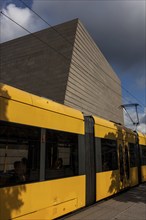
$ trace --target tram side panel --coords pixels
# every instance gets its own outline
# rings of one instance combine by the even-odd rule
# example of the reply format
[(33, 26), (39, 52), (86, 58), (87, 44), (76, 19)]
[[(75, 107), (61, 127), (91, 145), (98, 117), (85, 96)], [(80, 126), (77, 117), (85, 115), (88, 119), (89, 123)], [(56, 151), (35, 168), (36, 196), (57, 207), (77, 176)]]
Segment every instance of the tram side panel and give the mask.
[(96, 172), (96, 201), (106, 198), (116, 193), (120, 190), (120, 173), (118, 167), (118, 156), (117, 135), (117, 130), (116, 126), (112, 123), (102, 119), (96, 117), (92, 117), (94, 118), (94, 124), (95, 142)]
[(108, 121), (97, 117), (93, 117), (95, 122), (94, 124), (95, 142), (95, 147), (96, 181), (96, 201), (106, 198), (128, 187), (133, 186), (138, 184), (138, 168), (136, 154), (136, 140), (134, 132), (114, 123)]
[[(31, 96), (28, 104), (27, 101), (28, 93), (26, 94), (21, 91), (6, 87), (9, 97), (4, 97), (4, 94), (0, 99), (0, 106), (4, 106), (6, 102), (6, 116), (2, 111), (3, 107), (0, 110), (0, 152), (2, 152), (0, 159), (1, 160), (0, 173), (0, 220), (6, 220), (15, 218), (22, 219), (53, 219), (77, 209), (85, 206), (85, 159), (84, 161), (85, 153), (83, 148), (84, 144), (84, 123), (82, 114), (78, 111), (67, 108), (61, 105), (50, 102), (35, 96)], [(14, 174), (16, 169), (20, 171), (21, 166), (21, 178)], [(25, 171), (25, 177), (22, 173), (22, 170)], [(14, 168), (14, 162), (18, 165)], [(24, 100), (20, 100), (22, 96)], [(22, 168), (22, 160), (24, 164)]]
[[(82, 150), (80, 146), (77, 150), (77, 145), (75, 146), (77, 139), (76, 135), (71, 134), (72, 140), (67, 139), (67, 133), (57, 132), (53, 131), (55, 138), (51, 141), (53, 134), (49, 132), (50, 137), (49, 142), (46, 147), (46, 158), (43, 159), (46, 161), (45, 168), (46, 166), (44, 180), (40, 182), (40, 174), (42, 177), (42, 172), (40, 168), (40, 153), (41, 143), (39, 143), (40, 138), (36, 139), (30, 135), (28, 140), (24, 135), (27, 131), (26, 126), (25, 129), (17, 125), (17, 133), (18, 135), (15, 140), (13, 138), (13, 143), (9, 142), (12, 140), (4, 140), (3, 145), (7, 144), (7, 151), (9, 158), (7, 156), (7, 160), (11, 160), (12, 148), (17, 145), (17, 150), (25, 147), (26, 152), (28, 149), (27, 155), (25, 151), (25, 158), (28, 154), (29, 172), (26, 181), (13, 180), (13, 170), (7, 170), (6, 174), (1, 175), (1, 190), (0, 188), (1, 211), (0, 215), (2, 220), (5, 219), (4, 216), (10, 218), (18, 217), (19, 215), (19, 219), (26, 219), (26, 215), (30, 219), (52, 219), (84, 206), (85, 204), (85, 191), (84, 160)], [(57, 134), (60, 136), (65, 135), (67, 142), (63, 142), (63, 137), (61, 137), (60, 143), (55, 140)], [(59, 167), (59, 164), (55, 164), (57, 157), (63, 159), (63, 167)], [(17, 156), (17, 160), (21, 160), (22, 156), (21, 154), (17, 155), (15, 150), (15, 156)], [(78, 161), (79, 154), (82, 154), (82, 160)], [(78, 139), (79, 142), (82, 142), (82, 134)], [(14, 132), (16, 126), (11, 124)], [(16, 142), (21, 139), (22, 144)], [(7, 204), (10, 208), (10, 210), (6, 209)], [(23, 133), (23, 137), (20, 136), (21, 132)], [(11, 133), (9, 131), (9, 138)], [(11, 152), (8, 151), (10, 147)], [(0, 130), (4, 132), (4, 129)], [(4, 126), (6, 129), (6, 124)], [(2, 122), (1, 127), (2, 129)], [(36, 130), (35, 133), (36, 136)]]

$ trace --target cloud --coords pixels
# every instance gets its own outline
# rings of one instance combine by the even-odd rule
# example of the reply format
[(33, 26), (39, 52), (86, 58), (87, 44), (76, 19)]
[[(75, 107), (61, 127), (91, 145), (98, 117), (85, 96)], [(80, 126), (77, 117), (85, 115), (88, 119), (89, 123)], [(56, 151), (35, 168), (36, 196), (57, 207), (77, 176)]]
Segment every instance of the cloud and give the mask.
[(145, 124), (146, 127), (146, 108), (145, 107), (144, 113), (140, 119), (140, 123), (141, 123)]
[[(64, 22), (68, 20), (73, 19), (78, 17), (83, 23), (106, 57), (113, 66), (118, 70), (117, 73), (127, 74), (127, 70), (129, 70), (134, 64), (138, 63), (145, 62), (145, 12), (144, 1), (91, 1), (40, 1), (34, 0), (31, 4), (33, 10), (43, 17), (46, 21), (52, 25)], [(18, 8), (13, 4), (9, 4), (4, 11), (14, 19), (16, 19), (21, 24), (25, 25), (28, 30), (31, 25), (31, 31), (36, 31), (42, 28), (46, 27), (45, 23), (39, 19), (36, 15), (27, 8)], [(21, 34), (22, 30), (18, 32), (18, 27), (13, 30), (12, 26), (15, 26), (9, 21), (4, 21), (3, 28), (5, 33), (6, 29), (14, 38), (16, 36), (17, 32)], [(133, 72), (133, 74), (137, 75), (137, 72)], [(26, 1), (26, 5), (27, 3), (30, 1)], [(139, 73), (141, 71), (139, 68)]]
[(145, 123), (141, 123), (138, 127), (138, 131), (144, 134), (146, 134), (146, 124)]
[[(27, 28), (29, 21), (31, 18), (31, 14), (28, 8), (22, 9), (18, 8), (13, 4), (9, 4), (6, 8), (1, 11), (7, 16), (11, 18), (23, 26), (25, 26)], [(5, 41), (15, 38), (19, 36), (27, 34), (23, 29), (19, 27), (7, 18), (3, 16), (2, 15), (1, 26), (1, 40), (2, 42)]]
[[(141, 132), (146, 134), (146, 114), (145, 112), (141, 113), (139, 111), (138, 115), (140, 124), (137, 126), (137, 130)], [(133, 130), (135, 130), (136, 127), (133, 124), (127, 113), (124, 111), (124, 118), (125, 126), (132, 129)], [(137, 119), (136, 112), (134, 109), (130, 110), (132, 109), (128, 110), (128, 112), (133, 121), (133, 122), (137, 123)]]
[(20, 8), (18, 7), (14, 4), (8, 4), (5, 9), (4, 7), (2, 10), (3, 14), (4, 14), (9, 17), (20, 25), (23, 26), (21, 27), (19, 26), (13, 22), (3, 15), (2, 14), (1, 21), (1, 42), (3, 42), (22, 36), (27, 34), (29, 33), (22, 28), (23, 27), (28, 30), (28, 31), (33, 32), (43, 28), (44, 26), (44, 24), (42, 25), (39, 19), (32, 13), (30, 9), (26, 8)]

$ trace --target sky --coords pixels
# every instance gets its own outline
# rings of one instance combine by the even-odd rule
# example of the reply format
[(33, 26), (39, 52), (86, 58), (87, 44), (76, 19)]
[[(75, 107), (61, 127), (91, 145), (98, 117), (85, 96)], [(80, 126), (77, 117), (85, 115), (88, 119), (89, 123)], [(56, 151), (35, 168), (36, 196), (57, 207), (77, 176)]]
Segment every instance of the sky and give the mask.
[[(140, 124), (137, 129), (146, 133), (146, 0), (71, 0), (0, 0), (0, 6), (1, 12), (11, 18), (31, 32), (34, 32), (48, 27), (48, 25), (38, 17), (40, 16), (52, 26), (72, 19), (79, 18), (110, 64), (120, 79), (122, 84), (122, 88), (123, 104), (135, 103), (139, 104), (138, 109)], [(1, 25), (0, 40), (3, 42), (28, 34), (28, 33), (1, 14), (0, 25)], [(136, 122), (136, 116), (134, 108), (127, 108), (134, 122)], [(125, 122), (126, 126), (133, 128), (131, 120), (128, 117), (127, 113), (125, 113)], [(24, 1), (28, 6), (24, 5), (21, 1)], [(35, 15), (34, 10), (39, 16)]]

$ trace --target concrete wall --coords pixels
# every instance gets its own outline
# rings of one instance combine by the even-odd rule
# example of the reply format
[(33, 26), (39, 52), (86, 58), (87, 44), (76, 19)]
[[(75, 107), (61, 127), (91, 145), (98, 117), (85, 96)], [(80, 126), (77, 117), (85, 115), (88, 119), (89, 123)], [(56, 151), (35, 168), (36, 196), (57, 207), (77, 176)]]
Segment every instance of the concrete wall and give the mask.
[[(34, 34), (36, 37), (29, 35), (1, 44), (1, 80), (2, 82), (16, 87), (35, 94), (41, 96), (47, 97), (58, 102), (63, 103), (64, 101), (65, 92), (68, 76), (72, 53), (73, 48), (74, 38), (76, 31), (77, 20), (73, 20), (64, 24), (55, 26), (56, 32), (51, 28), (49, 28)], [(70, 43), (69, 43), (61, 36), (57, 32), (58, 32), (64, 35)]]
[(72, 106), (72, 107), (76, 107), (88, 115), (91, 114), (97, 115), (114, 121), (123, 123), (123, 115), (122, 110), (118, 108), (122, 104), (121, 93), (121, 84), (119, 79), (103, 55), (97, 46), (84, 27), (80, 21), (78, 23), (74, 46), (72, 59), (67, 87), (66, 91), (65, 100), (65, 104)]
[(51, 28), (35, 33), (35, 35), (39, 40), (32, 35), (28, 35), (8, 42), (1, 45), (1, 81), (37, 95), (46, 97), (69, 106), (79, 109), (87, 115), (92, 114), (114, 121), (123, 123), (123, 114), (119, 107), (122, 103), (121, 96), (121, 88), (120, 81), (115, 73), (95, 43), (82, 24), (78, 19), (58, 25), (54, 27), (57, 31)]

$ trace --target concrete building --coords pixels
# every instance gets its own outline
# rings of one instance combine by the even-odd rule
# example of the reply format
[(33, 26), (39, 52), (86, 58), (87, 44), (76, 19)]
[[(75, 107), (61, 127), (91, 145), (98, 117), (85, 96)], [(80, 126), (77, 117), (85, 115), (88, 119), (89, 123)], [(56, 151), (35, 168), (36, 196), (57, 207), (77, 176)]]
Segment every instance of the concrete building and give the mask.
[(1, 44), (1, 70), (0, 81), (13, 86), (40, 96), (46, 97), (68, 106), (70, 106), (80, 110), (87, 115), (96, 115), (114, 121), (123, 123), (123, 115), (122, 110), (118, 108), (122, 104), (121, 95), (121, 86), (119, 79), (99, 49), (80, 21), (77, 19), (37, 32), (32, 35), (29, 35)]

